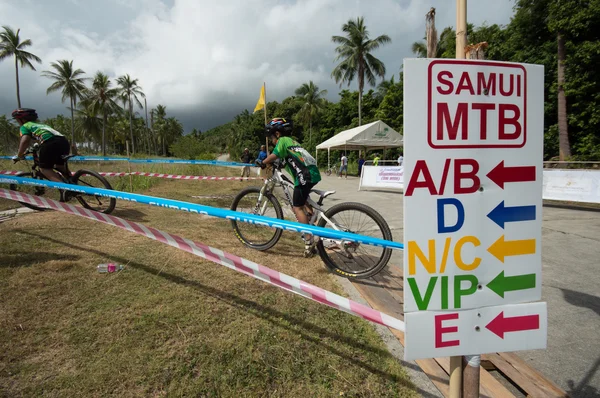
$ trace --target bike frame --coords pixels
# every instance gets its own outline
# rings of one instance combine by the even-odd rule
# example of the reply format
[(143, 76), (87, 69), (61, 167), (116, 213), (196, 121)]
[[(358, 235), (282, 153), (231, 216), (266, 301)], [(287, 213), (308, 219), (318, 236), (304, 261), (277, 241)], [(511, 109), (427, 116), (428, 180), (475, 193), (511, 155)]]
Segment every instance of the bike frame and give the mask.
[[(294, 185), (283, 173), (278, 167), (273, 167), (273, 176), (265, 180), (265, 182), (260, 192), (255, 211), (259, 209), (258, 208), (263, 201), (263, 196), (267, 193), (273, 193), (275, 187), (281, 187), (285, 195), (286, 201), (289, 207), (293, 209), (292, 197), (290, 191), (293, 191)], [(326, 223), (334, 229), (339, 231), (340, 230), (330, 219), (325, 216), (323, 207), (309, 197), (307, 199), (308, 204), (313, 208), (314, 212), (312, 219), (308, 222), (313, 225), (317, 224), (320, 218), (325, 219)], [(266, 200), (258, 214), (263, 215), (267, 205)], [(332, 239), (330, 240), (338, 242)]]

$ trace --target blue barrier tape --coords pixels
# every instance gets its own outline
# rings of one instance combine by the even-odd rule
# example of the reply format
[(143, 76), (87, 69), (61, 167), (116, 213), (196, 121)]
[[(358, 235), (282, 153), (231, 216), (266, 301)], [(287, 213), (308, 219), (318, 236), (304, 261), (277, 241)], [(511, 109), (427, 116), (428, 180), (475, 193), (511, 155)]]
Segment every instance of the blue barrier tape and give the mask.
[[(127, 161), (131, 163), (145, 163), (158, 164), (162, 163), (167, 164), (191, 164), (204, 165), (227, 166), (243, 167), (244, 166), (256, 166), (250, 163), (228, 162), (213, 160), (194, 160), (172, 159), (135, 159), (119, 157), (84, 156), (75, 156), (69, 159), (71, 161)], [(0, 156), (0, 159), (12, 159), (12, 156)], [(26, 160), (32, 160), (32, 156), (27, 156)]]
[[(5, 159), (12, 160), (13, 156), (0, 156), (0, 159)], [(27, 156), (26, 158), (27, 160), (31, 160), (33, 159), (32, 156)]]
[(168, 199), (99, 188), (95, 188), (21, 177), (0, 177), (0, 183), (45, 186), (52, 188), (62, 189), (134, 202), (206, 215), (290, 231), (294, 232), (311, 234), (330, 239), (341, 239), (381, 247), (388, 247), (394, 249), (404, 249), (404, 245), (401, 243), (320, 227), (268, 217), (255, 215), (191, 203)]
[(75, 156), (71, 158), (68, 160), (73, 161), (127, 161), (131, 160), (129, 158), (119, 157), (112, 157), (92, 156)]

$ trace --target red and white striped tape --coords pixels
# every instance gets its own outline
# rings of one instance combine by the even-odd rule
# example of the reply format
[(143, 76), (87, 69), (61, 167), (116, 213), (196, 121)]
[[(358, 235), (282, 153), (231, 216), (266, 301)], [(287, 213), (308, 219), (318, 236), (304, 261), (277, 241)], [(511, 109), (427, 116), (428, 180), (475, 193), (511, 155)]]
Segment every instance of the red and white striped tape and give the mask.
[(162, 174), (158, 173), (138, 172), (132, 172), (131, 175), (135, 175), (153, 177), (165, 178), (172, 179), (195, 180), (260, 180), (263, 178), (257, 177), (228, 177), (206, 176), (188, 176), (184, 175)]
[[(170, 179), (193, 180), (212, 180), (216, 181), (225, 180), (261, 180), (264, 178), (258, 177), (229, 177), (207, 176), (193, 176), (183, 175), (163, 174), (159, 173), (137, 172), (127, 173), (129, 172), (99, 172), (100, 175), (108, 177), (115, 177), (133, 175), (137, 175), (142, 176), (164, 178)], [(7, 175), (15, 175), (21, 172), (19, 171), (15, 171), (1, 170), (0, 174)]]
[(275, 286), (328, 306), (368, 320), (372, 322), (402, 331), (406, 330), (404, 322), (396, 318), (313, 285), (245, 259), (209, 246), (196, 242), (127, 220), (41, 197), (28, 195), (15, 191), (0, 188), (0, 197), (27, 203), (83, 217), (121, 228), (129, 231), (172, 246)]

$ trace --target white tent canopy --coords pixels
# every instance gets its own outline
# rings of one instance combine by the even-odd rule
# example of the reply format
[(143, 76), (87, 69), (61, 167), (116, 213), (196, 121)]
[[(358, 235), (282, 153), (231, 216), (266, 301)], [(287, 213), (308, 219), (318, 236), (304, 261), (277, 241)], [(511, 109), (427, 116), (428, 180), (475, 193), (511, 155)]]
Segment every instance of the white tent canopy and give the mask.
[(353, 150), (376, 149), (393, 148), (403, 146), (403, 136), (381, 121), (377, 121), (368, 124), (340, 132), (317, 146), (316, 149), (341, 150)]

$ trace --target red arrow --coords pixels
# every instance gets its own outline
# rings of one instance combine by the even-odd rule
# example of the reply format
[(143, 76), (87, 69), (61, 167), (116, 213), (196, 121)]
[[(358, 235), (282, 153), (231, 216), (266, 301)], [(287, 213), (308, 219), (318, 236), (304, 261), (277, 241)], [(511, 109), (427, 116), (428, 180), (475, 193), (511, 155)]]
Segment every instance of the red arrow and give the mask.
[(495, 183), (501, 188), (504, 189), (504, 183), (511, 182), (528, 182), (536, 180), (536, 173), (535, 166), (526, 166), (504, 167), (504, 161), (501, 161), (498, 165), (487, 174), (487, 177)]
[(513, 332), (539, 329), (539, 315), (518, 316), (514, 317), (505, 318), (502, 310), (502, 312), (485, 327), (498, 336), (503, 339), (506, 332)]

